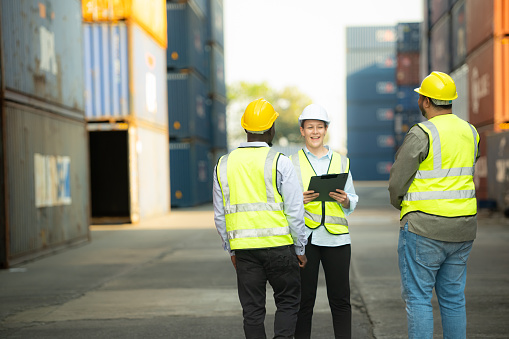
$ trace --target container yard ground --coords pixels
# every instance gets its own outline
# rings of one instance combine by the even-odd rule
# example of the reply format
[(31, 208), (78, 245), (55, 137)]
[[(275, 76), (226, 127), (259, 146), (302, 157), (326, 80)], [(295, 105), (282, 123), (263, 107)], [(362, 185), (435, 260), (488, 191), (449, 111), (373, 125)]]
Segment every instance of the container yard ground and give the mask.
[[(221, 249), (219, 237), (214, 229), (212, 206), (208, 204), (194, 208), (174, 209), (166, 216), (145, 221), (138, 225), (92, 226), (90, 243), (0, 272), (0, 338), (243, 338), (241, 308), (237, 297), (235, 273), (226, 253)], [(404, 305), (400, 297), (399, 275), (397, 265), (398, 213), (388, 203), (387, 182), (355, 182), (360, 199), (358, 208), (350, 218), (352, 241), (352, 276), (353, 338), (406, 338), (406, 323)], [(509, 331), (509, 245), (509, 223), (498, 215), (482, 212), (478, 235), (470, 258), (466, 293), (468, 318), (468, 338), (506, 338)], [(332, 338), (332, 327), (322, 273), (314, 319), (313, 338)], [(266, 327), (270, 337), (274, 312), (272, 297), (269, 291)], [(436, 313), (436, 338), (440, 338), (440, 315)]]

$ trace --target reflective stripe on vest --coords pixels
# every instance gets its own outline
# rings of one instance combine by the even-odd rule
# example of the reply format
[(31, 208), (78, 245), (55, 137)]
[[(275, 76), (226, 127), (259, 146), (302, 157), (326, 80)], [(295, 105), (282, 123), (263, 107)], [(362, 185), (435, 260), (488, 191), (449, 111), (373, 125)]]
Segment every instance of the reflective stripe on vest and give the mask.
[[(283, 211), (284, 205), (281, 197), (276, 187), (276, 166), (279, 153), (267, 147), (257, 148), (240, 148), (224, 156), (219, 160), (217, 177), (222, 190), (227, 232), (231, 249), (260, 248), (288, 245), (293, 243), (287, 221)], [(263, 185), (255, 187), (263, 187), (263, 196), (257, 196), (260, 192), (253, 192), (245, 188), (251, 185)], [(230, 180), (241, 178), (235, 182), (242, 187), (230, 187)], [(249, 173), (239, 165), (239, 161), (245, 163), (249, 169)], [(236, 158), (233, 164), (229, 161), (231, 156)], [(235, 197), (230, 196), (233, 192)], [(267, 228), (268, 224), (273, 227)]]
[[(335, 234), (341, 234), (348, 233), (348, 222), (343, 211), (341, 206), (335, 201), (329, 202), (325, 202), (325, 216), (323, 216), (324, 207), (323, 202), (317, 201), (311, 201), (305, 205), (305, 223), (307, 227), (314, 229), (321, 225), (323, 220), (323, 224), (330, 233)], [(299, 182), (303, 188), (303, 192), (307, 190), (311, 176), (316, 174), (304, 151), (303, 149), (290, 157), (296, 170)], [(339, 173), (347, 173), (349, 169), (349, 159), (333, 151), (333, 155), (329, 165), (328, 174)]]
[[(420, 165), (413, 182), (403, 199), (400, 217), (412, 211), (419, 211), (440, 216), (451, 217), (476, 214), (475, 188), (473, 181), (474, 168), (478, 150), (478, 134), (473, 126), (451, 114), (437, 117), (432, 120), (418, 124), (427, 133), (430, 140), (430, 144), (428, 156)], [(448, 152), (453, 152), (459, 159), (463, 166), (459, 167), (443, 168), (443, 147), (441, 138), (449, 138), (468, 137), (465, 124), (469, 126), (473, 139), (473, 149), (464, 149), (464, 147), (458, 147), (454, 151), (449, 148), (454, 146), (453, 139), (449, 140)], [(460, 135), (447, 133), (453, 129)], [(444, 130), (441, 137), (438, 126)]]

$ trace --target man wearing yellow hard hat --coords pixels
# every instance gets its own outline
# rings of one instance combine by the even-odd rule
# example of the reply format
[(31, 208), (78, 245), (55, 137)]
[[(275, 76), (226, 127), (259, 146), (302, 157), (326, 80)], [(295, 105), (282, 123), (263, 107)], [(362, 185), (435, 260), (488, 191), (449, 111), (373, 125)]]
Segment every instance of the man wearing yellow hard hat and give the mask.
[(290, 160), (279, 152), (274, 151), (270, 147), (275, 134), (275, 121), (279, 115), (269, 102), (261, 98), (249, 103), (242, 117), (241, 124), (247, 135), (247, 142), (243, 143), (236, 149), (220, 158), (214, 170), (213, 197), (215, 225), (221, 237), (224, 249), (230, 253), (232, 262), (237, 274), (238, 294), (243, 309), (245, 338), (266, 338), (264, 324), (267, 280), (274, 290), (275, 303), (277, 308), (274, 325), (274, 338), (293, 338), (301, 296), (301, 290), (299, 267), (304, 267), (307, 261), (304, 251), (306, 243), (302, 192), (296, 173)]
[(411, 128), (398, 152), (390, 173), (389, 190), (392, 205), (400, 210), (400, 231), (398, 248), (399, 264), (402, 286), (402, 296), (406, 304), (409, 338), (433, 338), (433, 311), (431, 301), (433, 288), (435, 290), (440, 307), (444, 338), (466, 338), (466, 315), (464, 291), (466, 280), (466, 263), (476, 235), (477, 223), (477, 205), (473, 177), (475, 164), (479, 156), (479, 136), (474, 126), (452, 114), (452, 101), (458, 98), (455, 83), (449, 75), (441, 72), (432, 72), (415, 91), (419, 93), (418, 106), (427, 121), (417, 124)]

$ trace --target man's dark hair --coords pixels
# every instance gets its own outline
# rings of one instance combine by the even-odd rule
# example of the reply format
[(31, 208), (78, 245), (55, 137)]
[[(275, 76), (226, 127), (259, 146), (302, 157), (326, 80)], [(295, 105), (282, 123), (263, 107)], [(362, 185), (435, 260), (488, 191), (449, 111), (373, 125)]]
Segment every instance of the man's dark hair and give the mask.
[(452, 104), (446, 105), (436, 105), (431, 98), (427, 97), (429, 100), (431, 104), (435, 109), (442, 110), (447, 110), (452, 109)]

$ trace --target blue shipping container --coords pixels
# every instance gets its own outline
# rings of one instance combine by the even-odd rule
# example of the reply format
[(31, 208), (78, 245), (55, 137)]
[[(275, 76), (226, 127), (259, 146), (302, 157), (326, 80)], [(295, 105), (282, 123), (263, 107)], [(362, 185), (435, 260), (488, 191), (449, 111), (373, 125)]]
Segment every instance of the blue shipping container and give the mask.
[(463, 0), (455, 6), (452, 10), (452, 65), (453, 69), (457, 68), (463, 64), (466, 58), (467, 54), (466, 24), (465, 5), (465, 1)]
[(348, 129), (347, 134), (347, 143), (348, 153), (355, 156), (372, 154), (383, 155), (393, 155), (394, 153), (395, 142), (394, 135), (394, 128), (391, 126), (390, 128), (382, 129), (369, 129), (365, 128), (357, 129)]
[(127, 50), (127, 29), (125, 24), (83, 24), (84, 39), (85, 95), (85, 115), (88, 120), (101, 120), (113, 118), (126, 118), (129, 114), (129, 78)]
[(413, 52), (420, 51), (420, 23), (399, 23), (397, 26), (398, 39), (397, 46), (397, 52)]
[(211, 117), (212, 143), (214, 148), (227, 149), (227, 136), (226, 113), (226, 105), (223, 101), (213, 98), (210, 102), (209, 107), (211, 111), (210, 117)]
[(207, 24), (207, 40), (212, 43), (216, 43), (220, 46), (224, 48), (224, 42), (223, 9), (223, 0), (208, 0), (208, 10), (209, 12), (207, 18), (208, 23)]
[(388, 180), (389, 178), (390, 170), (394, 161), (393, 156), (381, 156), (377, 154), (373, 154), (366, 156), (355, 156), (348, 154), (350, 161), (350, 169), (354, 180), (363, 181), (367, 181), (372, 180), (376, 181), (381, 180)]
[(208, 77), (205, 58), (205, 47), (206, 21), (204, 17), (198, 15), (189, 3), (167, 3), (167, 34), (168, 38), (167, 57), (167, 65), (169, 68), (186, 69), (191, 68), (195, 70), (204, 77)]
[(397, 97), (396, 102), (396, 112), (411, 111), (419, 110), (418, 105), (419, 94), (413, 90), (421, 85), (417, 84), (410, 86), (399, 86), (396, 97)]
[(83, 116), (84, 106), (83, 93), (84, 89), (83, 66), (81, 2), (74, 0), (47, 0), (43, 2), (25, 0), (1, 1), (2, 66), (2, 87), (4, 91), (1, 95), (11, 100), (27, 103), (20, 94), (31, 97), (72, 110)]
[(206, 84), (197, 76), (193, 73), (167, 73), (168, 87), (168, 110), (169, 132), (170, 138), (200, 138), (204, 140), (209, 141), (211, 137), (211, 131), (210, 120), (206, 106)]
[(390, 49), (382, 49), (378, 50), (357, 50), (348, 52), (347, 55), (346, 65), (347, 75), (349, 75), (366, 70), (366, 69), (375, 70), (376, 73), (378, 69), (382, 70), (389, 69), (395, 70), (397, 64), (396, 61), (396, 56), (394, 50)]
[(354, 101), (367, 102), (385, 100), (395, 100), (396, 98), (397, 88), (395, 80), (395, 73), (394, 69), (381, 70), (371, 73), (372, 69), (368, 69), (347, 77), (347, 102)]
[(194, 206), (212, 201), (212, 173), (214, 164), (212, 164), (212, 155), (209, 145), (196, 141), (190, 142), (170, 142), (170, 171), (171, 203), (172, 207), (187, 207)]
[(226, 99), (225, 69), (224, 66), (224, 59), (223, 50), (215, 46), (212, 46), (210, 52), (210, 66), (209, 89), (209, 94), (213, 95), (218, 95)]
[(346, 44), (347, 52), (356, 49), (384, 49), (388, 48), (396, 50), (397, 34), (394, 26), (374, 26), (372, 27), (346, 27)]
[(394, 101), (390, 101), (387, 103), (380, 102), (372, 103), (363, 103), (347, 104), (347, 128), (380, 128), (387, 129), (392, 128), (394, 121)]

